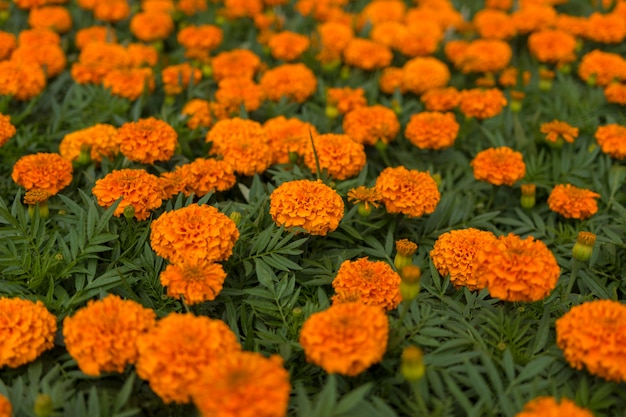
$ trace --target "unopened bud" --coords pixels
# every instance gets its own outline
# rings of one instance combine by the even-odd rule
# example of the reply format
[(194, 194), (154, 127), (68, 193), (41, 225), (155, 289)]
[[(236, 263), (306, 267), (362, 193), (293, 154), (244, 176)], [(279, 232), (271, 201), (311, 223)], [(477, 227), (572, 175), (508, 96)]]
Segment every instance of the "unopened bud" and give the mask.
[(134, 206), (130, 205), (124, 207), (123, 213), (125, 218), (130, 221), (133, 217), (134, 218), (135, 213), (135, 209)]
[(425, 368), (423, 360), (423, 352), (420, 348), (411, 345), (404, 348), (401, 358), (401, 367), (400, 369), (401, 373), (406, 380), (410, 382), (414, 382), (419, 380), (425, 375)]
[(577, 240), (573, 248), (572, 255), (575, 259), (582, 262), (587, 261), (591, 258), (596, 239), (596, 235), (590, 232), (582, 231), (577, 235)]
[(54, 405), (51, 396), (47, 394), (40, 394), (35, 398), (34, 409), (34, 414), (38, 417), (47, 417), (51, 416), (54, 410)]
[(402, 268), (400, 272), (401, 281), (399, 291), (402, 298), (404, 302), (409, 302), (415, 299), (418, 295), (420, 291), (420, 284), (421, 272), (420, 268), (415, 265), (411, 264)]
[(522, 184), (521, 187), (522, 194), (521, 199), (521, 204), (522, 208), (526, 209), (530, 209), (534, 207), (536, 202), (536, 184)]
[(412, 258), (418, 247), (417, 244), (407, 239), (403, 239), (396, 241), (396, 249), (397, 253), (394, 259), (394, 265), (397, 271), (402, 271), (405, 266), (412, 265)]
[(339, 114), (339, 112), (336, 106), (332, 105), (327, 105), (325, 111), (325, 113), (328, 118), (333, 120), (337, 118)]
[(229, 218), (234, 222), (236, 226), (239, 226), (242, 217), (240, 212), (236, 212), (236, 211), (230, 214)]

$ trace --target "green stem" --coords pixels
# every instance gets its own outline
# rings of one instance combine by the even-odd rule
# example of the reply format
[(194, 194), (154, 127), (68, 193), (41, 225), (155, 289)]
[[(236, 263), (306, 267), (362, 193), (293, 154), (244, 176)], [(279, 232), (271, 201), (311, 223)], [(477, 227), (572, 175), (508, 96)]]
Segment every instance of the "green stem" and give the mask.
[(569, 281), (565, 291), (563, 295), (563, 299), (566, 300), (569, 296), (573, 288), (573, 286), (576, 280), (578, 272), (580, 269), (581, 262), (576, 259), (572, 259), (572, 267)]
[(416, 402), (416, 404), (421, 414), (425, 415), (429, 415), (426, 405), (419, 389), (419, 382), (421, 381), (415, 381), (410, 383), (411, 386), (413, 390)]

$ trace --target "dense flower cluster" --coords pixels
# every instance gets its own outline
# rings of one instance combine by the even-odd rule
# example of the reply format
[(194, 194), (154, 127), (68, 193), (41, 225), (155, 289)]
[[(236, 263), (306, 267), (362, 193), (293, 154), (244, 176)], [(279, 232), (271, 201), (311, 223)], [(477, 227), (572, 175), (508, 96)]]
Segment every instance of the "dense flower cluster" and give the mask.
[(600, 197), (600, 195), (590, 190), (579, 188), (569, 184), (558, 184), (552, 190), (547, 201), (551, 210), (560, 214), (566, 218), (585, 219), (590, 217), (598, 211), (597, 201), (595, 199)]
[(383, 170), (377, 178), (375, 188), (380, 193), (382, 201), (388, 213), (401, 213), (411, 217), (418, 217), (434, 212), (440, 200), (441, 196), (435, 181), (428, 172), (421, 172), (414, 170), (409, 170), (402, 166), (393, 168), (389, 167)]

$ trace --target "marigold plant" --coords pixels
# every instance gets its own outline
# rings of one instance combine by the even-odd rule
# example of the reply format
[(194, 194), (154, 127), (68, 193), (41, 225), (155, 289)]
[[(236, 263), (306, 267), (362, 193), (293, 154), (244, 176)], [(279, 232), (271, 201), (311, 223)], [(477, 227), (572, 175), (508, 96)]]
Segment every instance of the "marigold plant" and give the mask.
[(210, 53), (222, 43), (223, 37), (223, 33), (222, 29), (214, 25), (205, 25), (195, 26), (191, 25), (180, 29), (177, 33), (177, 40), (185, 49), (185, 57), (199, 60), (203, 62), (208, 61)]
[(526, 173), (526, 166), (523, 160), (522, 154), (508, 147), (500, 147), (498, 148), (490, 148), (479, 152), (471, 162), (475, 179), (481, 181), (485, 181), (495, 185), (506, 185), (511, 186), (516, 182), (522, 179)]
[(215, 93), (215, 99), (219, 104), (224, 106), (224, 110), (229, 114), (239, 114), (242, 107), (247, 111), (255, 111), (260, 107), (264, 99), (264, 90), (250, 78), (242, 77), (227, 77), (219, 81), (217, 90)]
[(221, 264), (200, 260), (188, 261), (184, 260), (177, 263), (168, 265), (164, 271), (160, 274), (160, 281), (163, 286), (167, 287), (167, 295), (176, 299), (184, 298), (185, 303), (191, 305), (204, 302), (214, 300), (221, 290), (226, 277), (226, 273)]
[(460, 92), (454, 87), (448, 87), (446, 88), (436, 88), (430, 89), (421, 95), (420, 99), (423, 103), (427, 111), (434, 112), (447, 112), (455, 108), (460, 102)]
[(449, 147), (453, 145), (457, 137), (460, 126), (459, 126), (453, 113), (425, 112), (412, 115), (405, 129), (405, 137), (413, 144), (421, 149), (441, 149)]
[(165, 12), (154, 12), (139, 12), (134, 14), (130, 21), (130, 31), (135, 37), (144, 42), (153, 42), (165, 39), (174, 31), (175, 27), (174, 22), (170, 14)]
[(104, 156), (112, 160), (119, 151), (119, 142), (117, 134), (117, 128), (109, 124), (96, 124), (96, 125), (82, 129), (66, 134), (59, 145), (59, 152), (62, 157), (71, 161), (77, 160), (86, 149), (91, 161), (100, 162)]
[(379, 141), (386, 143), (393, 141), (397, 135), (400, 129), (400, 124), (397, 116), (393, 110), (381, 105), (376, 105), (372, 106), (361, 106), (351, 111), (345, 115), (342, 126), (345, 133), (356, 142), (366, 145), (374, 145)]
[(572, 62), (576, 59), (576, 55), (575, 51), (577, 43), (576, 38), (572, 35), (563, 31), (550, 29), (546, 29), (541, 31), (533, 33), (528, 37), (528, 48), (532, 55), (536, 57), (539, 62), (547, 62), (561, 64)]
[(434, 212), (440, 200), (441, 196), (435, 181), (428, 172), (420, 172), (416, 170), (410, 170), (402, 166), (393, 168), (389, 167), (384, 169), (377, 178), (375, 188), (380, 193), (382, 201), (388, 213), (401, 213), (411, 217), (420, 217)]
[(200, 69), (194, 68), (187, 62), (180, 64), (167, 66), (161, 71), (161, 76), (165, 93), (169, 95), (176, 95), (181, 93), (192, 82), (194, 86), (199, 83), (202, 77), (202, 73)]
[(365, 70), (381, 69), (390, 65), (393, 57), (392, 51), (386, 46), (367, 39), (357, 38), (352, 38), (348, 43), (343, 51), (344, 62), (348, 65)]
[(547, 202), (551, 210), (561, 215), (566, 218), (583, 219), (589, 218), (597, 212), (598, 208), (596, 199), (600, 197), (598, 193), (585, 189), (576, 187), (570, 184), (558, 184), (552, 189)]
[(128, 122), (123, 124), (118, 130), (118, 139), (120, 143), (120, 152), (129, 159), (133, 161), (145, 164), (152, 164), (159, 161), (168, 161), (174, 154), (178, 141), (178, 134), (167, 122), (151, 117), (148, 118), (140, 119), (136, 122)]
[(170, 193), (164, 190), (165, 195), (169, 198), (179, 192), (183, 192), (187, 197), (192, 193), (199, 197), (215, 191), (225, 191), (233, 187), (236, 183), (236, 178), (232, 167), (228, 162), (211, 158), (198, 158), (192, 162), (178, 167), (175, 170), (176, 175), (180, 178), (181, 185), (180, 190), (174, 193)]
[(618, 124), (608, 124), (603, 126), (598, 127), (594, 135), (602, 151), (615, 159), (622, 160), (626, 158), (626, 127)]
[(65, 159), (61, 155), (54, 153), (39, 153), (23, 156), (14, 164), (12, 172), (12, 180), (27, 190), (34, 189), (39, 189), (47, 191), (50, 195), (54, 195), (71, 183), (73, 170), (71, 162)]
[(626, 61), (622, 56), (618, 54), (595, 49), (582, 57), (578, 66), (578, 75), (584, 81), (592, 85), (606, 86), (615, 80), (626, 80)]
[(572, 401), (566, 398), (561, 398), (559, 402), (553, 397), (538, 397), (525, 404), (524, 409), (515, 415), (515, 417), (559, 417), (563, 416), (574, 417), (593, 417), (593, 414), (588, 410), (579, 407)]
[(68, 8), (61, 6), (48, 6), (44, 7), (31, 9), (28, 18), (29, 25), (33, 28), (44, 28), (49, 29), (61, 34), (68, 32), (72, 27), (72, 18)]
[(356, 109), (367, 105), (367, 100), (364, 94), (365, 91), (361, 88), (356, 88), (345, 87), (341, 88), (329, 88), (326, 93), (327, 105), (336, 108), (339, 113), (346, 114)]
[(111, 94), (131, 100), (137, 100), (144, 94), (152, 92), (155, 87), (154, 75), (151, 68), (122, 68), (120, 69), (113, 69), (106, 74), (102, 80), (102, 84), (104, 88), (109, 89)]
[(188, 117), (187, 122), (187, 126), (191, 129), (196, 129), (200, 127), (204, 127), (207, 128), (211, 126), (213, 118), (212, 119), (210, 103), (206, 100), (200, 99), (192, 99), (184, 105), (181, 111), (182, 114)]

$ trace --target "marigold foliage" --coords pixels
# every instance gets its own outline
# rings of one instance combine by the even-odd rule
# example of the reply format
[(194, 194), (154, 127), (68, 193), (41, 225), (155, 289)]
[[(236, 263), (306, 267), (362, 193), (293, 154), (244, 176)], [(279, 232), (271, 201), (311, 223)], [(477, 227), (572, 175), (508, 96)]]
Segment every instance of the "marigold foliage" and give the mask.
[(225, 279), (227, 275), (223, 268), (220, 264), (208, 262), (203, 260), (191, 261), (184, 260), (178, 263), (168, 265), (164, 271), (160, 274), (160, 281), (163, 286), (167, 287), (167, 295), (176, 299), (183, 297), (188, 306), (206, 301), (214, 300), (221, 290)]
[(501, 147), (499, 148), (492, 148), (479, 152), (471, 162), (476, 180), (489, 182), (494, 185), (506, 185), (511, 186), (525, 176), (526, 168), (522, 154), (508, 147)]
[(421, 149), (441, 149), (449, 147), (453, 145), (457, 137), (460, 126), (457, 122), (453, 113), (426, 112), (422, 112), (413, 115), (407, 124), (405, 130), (405, 137), (416, 146)]
[(572, 401), (566, 398), (561, 398), (559, 402), (553, 397), (539, 397), (530, 401), (525, 405), (523, 410), (515, 415), (515, 417), (559, 417), (563, 416), (574, 417), (593, 417), (593, 414), (589, 411), (579, 407)]
[(375, 188), (381, 194), (381, 199), (388, 213), (401, 213), (411, 217), (418, 217), (434, 212), (440, 200), (441, 196), (436, 183), (428, 172), (420, 172), (416, 170), (409, 170), (402, 166), (393, 168), (389, 167), (384, 169), (379, 175), (376, 181)]
[(616, 159), (621, 160), (626, 159), (626, 127), (616, 124), (608, 124), (603, 126), (598, 127), (594, 135), (603, 152)]
[(65, 159), (61, 155), (54, 153), (38, 153), (21, 157), (13, 166), (12, 176), (12, 180), (27, 190), (36, 189), (46, 190), (50, 195), (54, 195), (71, 183), (73, 170), (71, 162)]
[(342, 303), (336, 303), (326, 310), (312, 315), (305, 321), (301, 329), (299, 341), (304, 350), (307, 360), (321, 367), (328, 373), (337, 373), (348, 376), (355, 376), (363, 372), (372, 365), (381, 361), (386, 350), (389, 327), (388, 319), (383, 309), (375, 306), (366, 305), (358, 301)]

